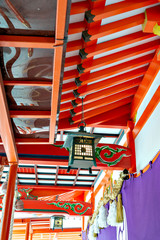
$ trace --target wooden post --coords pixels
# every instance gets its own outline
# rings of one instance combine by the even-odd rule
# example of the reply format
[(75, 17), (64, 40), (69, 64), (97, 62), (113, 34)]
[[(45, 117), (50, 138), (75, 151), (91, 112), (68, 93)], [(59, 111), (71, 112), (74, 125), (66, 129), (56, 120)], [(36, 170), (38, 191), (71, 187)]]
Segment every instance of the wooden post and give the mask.
[(130, 172), (136, 172), (136, 161), (135, 146), (135, 142), (133, 137), (133, 133), (134, 125), (133, 121), (128, 121), (127, 126), (128, 126), (127, 135), (126, 133), (127, 137), (127, 144), (129, 148), (130, 148), (132, 152), (131, 161), (131, 167)]
[(91, 192), (92, 190), (91, 194), (91, 198), (92, 210), (92, 215), (94, 213), (95, 205), (95, 200), (94, 187), (91, 187)]
[(8, 183), (7, 189), (6, 198), (5, 208), (3, 221), (2, 226), (1, 236), (1, 240), (8, 240), (9, 238), (10, 225), (12, 212), (13, 205), (13, 201), (15, 192), (15, 187), (17, 172), (17, 164), (15, 163), (16, 164), (11, 164), (10, 167)]
[(30, 222), (26, 223), (26, 229), (25, 236), (25, 240), (29, 240), (29, 233), (30, 227), (30, 223), (28, 223)]

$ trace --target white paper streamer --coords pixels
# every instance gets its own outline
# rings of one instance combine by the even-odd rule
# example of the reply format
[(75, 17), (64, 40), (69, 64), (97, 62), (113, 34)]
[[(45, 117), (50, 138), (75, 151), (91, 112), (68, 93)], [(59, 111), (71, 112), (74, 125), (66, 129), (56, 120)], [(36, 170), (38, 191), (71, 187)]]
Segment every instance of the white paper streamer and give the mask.
[(108, 213), (107, 215), (107, 209), (102, 205), (99, 210), (99, 214), (98, 223), (100, 228), (104, 228), (108, 227), (107, 221), (107, 217)]
[(117, 213), (116, 201), (113, 201), (110, 205), (109, 211), (108, 215), (107, 222), (110, 226), (116, 226), (114, 227), (119, 226), (121, 225), (121, 223), (117, 223), (116, 219)]
[(94, 224), (94, 233), (99, 234), (100, 230), (99, 229), (99, 225), (98, 221), (99, 215), (96, 216), (93, 226)]
[(88, 240), (96, 240), (96, 237), (94, 237), (94, 225), (95, 224), (91, 225), (89, 229)]

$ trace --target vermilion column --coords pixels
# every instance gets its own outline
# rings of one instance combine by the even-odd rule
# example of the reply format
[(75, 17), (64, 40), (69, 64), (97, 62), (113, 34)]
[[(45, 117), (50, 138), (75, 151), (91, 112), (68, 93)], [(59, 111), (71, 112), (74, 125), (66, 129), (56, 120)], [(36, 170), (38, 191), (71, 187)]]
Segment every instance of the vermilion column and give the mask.
[(135, 142), (133, 137), (133, 133), (134, 125), (133, 121), (128, 121), (127, 126), (128, 126), (127, 135), (126, 133), (127, 138), (127, 142), (128, 146), (132, 151), (131, 162), (131, 171), (129, 172), (136, 172), (136, 161), (135, 146)]
[(94, 213), (95, 203), (95, 198), (94, 187), (91, 187), (91, 192), (92, 190), (91, 194), (91, 198), (92, 210), (92, 215)]
[(29, 233), (30, 223), (28, 223), (27, 222), (26, 227), (25, 240), (29, 240)]
[(5, 208), (3, 221), (1, 235), (1, 240), (8, 240), (9, 238), (10, 225), (12, 212), (13, 202), (15, 190), (15, 186), (17, 173), (17, 164), (15, 163), (16, 164), (11, 164), (10, 167), (8, 183), (7, 189), (6, 198)]

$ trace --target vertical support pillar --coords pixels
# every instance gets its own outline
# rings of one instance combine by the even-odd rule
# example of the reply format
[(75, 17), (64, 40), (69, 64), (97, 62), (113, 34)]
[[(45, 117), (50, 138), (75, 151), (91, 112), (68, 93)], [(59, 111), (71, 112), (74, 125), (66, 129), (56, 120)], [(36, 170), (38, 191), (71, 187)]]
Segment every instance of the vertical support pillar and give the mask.
[(15, 187), (17, 172), (17, 164), (15, 163), (16, 164), (11, 164), (10, 167), (8, 183), (6, 197), (6, 201), (5, 205), (4, 216), (2, 226), (1, 236), (1, 240), (8, 240), (9, 238), (10, 225), (12, 212), (14, 196), (15, 191)]
[(85, 229), (85, 216), (82, 216), (82, 231), (86, 230)]
[(30, 240), (34, 239), (33, 238), (33, 233), (31, 233), (30, 236)]
[(127, 135), (126, 133), (127, 137), (127, 144), (129, 148), (130, 148), (132, 152), (131, 161), (131, 167), (130, 172), (136, 172), (136, 161), (135, 146), (135, 142), (133, 137), (133, 133), (134, 125), (133, 121), (128, 121), (127, 126), (128, 126)]
[(94, 187), (91, 187), (91, 192), (92, 190), (91, 194), (91, 198), (92, 210), (92, 215), (94, 213), (95, 205), (95, 200)]
[(29, 240), (29, 235), (30, 223), (28, 223), (30, 222), (26, 223), (26, 229), (25, 236), (25, 240)]

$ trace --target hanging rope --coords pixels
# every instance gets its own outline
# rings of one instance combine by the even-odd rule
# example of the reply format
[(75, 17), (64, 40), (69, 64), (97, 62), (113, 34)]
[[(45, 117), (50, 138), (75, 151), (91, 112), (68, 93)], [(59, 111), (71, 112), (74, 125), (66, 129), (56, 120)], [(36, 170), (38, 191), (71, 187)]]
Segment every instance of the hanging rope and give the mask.
[(82, 100), (82, 110), (81, 121), (78, 126), (78, 127), (83, 126), (85, 129), (86, 125), (84, 118), (84, 110), (83, 101), (83, 97), (81, 98)]

